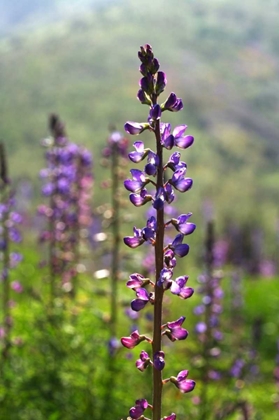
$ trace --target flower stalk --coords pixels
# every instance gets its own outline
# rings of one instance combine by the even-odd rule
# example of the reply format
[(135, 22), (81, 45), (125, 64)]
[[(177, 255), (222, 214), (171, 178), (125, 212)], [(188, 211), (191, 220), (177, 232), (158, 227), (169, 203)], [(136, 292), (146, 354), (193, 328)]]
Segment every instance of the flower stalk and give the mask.
[[(171, 204), (175, 197), (175, 190), (186, 193), (192, 186), (192, 180), (185, 177), (187, 164), (181, 161), (179, 152), (173, 153), (165, 165), (164, 158), (164, 148), (168, 151), (175, 147), (185, 149), (193, 144), (193, 137), (184, 135), (187, 126), (183, 125), (176, 127), (172, 133), (170, 123), (161, 123), (161, 115), (165, 111), (177, 112), (183, 108), (182, 100), (172, 92), (163, 104), (158, 105), (158, 97), (164, 91), (167, 81), (165, 73), (159, 70), (159, 62), (154, 56), (150, 45), (141, 46), (138, 56), (141, 62), (140, 71), (142, 76), (138, 98), (141, 103), (149, 106), (149, 113), (147, 121), (140, 123), (129, 121), (125, 124), (125, 130), (132, 135), (137, 135), (147, 130), (151, 131), (155, 137), (156, 151), (146, 148), (141, 140), (134, 143), (135, 151), (130, 153), (129, 157), (132, 162), (137, 163), (148, 159), (143, 171), (136, 169), (131, 170), (132, 179), (125, 180), (124, 185), (130, 193), (130, 201), (137, 207), (150, 203), (152, 207), (152, 215), (148, 217), (146, 225), (143, 229), (134, 228), (134, 236), (124, 237), (124, 243), (133, 250), (146, 242), (153, 247), (155, 256), (155, 277), (154, 282), (138, 273), (132, 274), (126, 286), (136, 291), (136, 298), (131, 303), (132, 310), (139, 312), (149, 303), (153, 306), (153, 329), (152, 338), (140, 334), (138, 330), (134, 331), (130, 336), (121, 338), (122, 345), (130, 349), (142, 342), (150, 343), (153, 349), (151, 358), (146, 350), (142, 351), (135, 367), (142, 371), (150, 367), (153, 373), (152, 404), (148, 403), (145, 399), (136, 401), (136, 406), (130, 409), (130, 418), (138, 420), (145, 418), (143, 414), (146, 409), (152, 409), (152, 420), (162, 420), (162, 402), (163, 388), (165, 384), (172, 383), (183, 393), (193, 391), (196, 382), (187, 378), (188, 370), (181, 371), (177, 377), (173, 376), (163, 379), (162, 372), (165, 366), (165, 354), (162, 348), (162, 336), (166, 335), (171, 341), (184, 340), (188, 335), (188, 331), (181, 327), (186, 317), (180, 317), (177, 321), (163, 322), (163, 314), (164, 294), (169, 291), (184, 300), (192, 296), (194, 290), (185, 286), (189, 276), (182, 276), (174, 280), (172, 279), (177, 257), (181, 258), (187, 255), (189, 251), (189, 246), (183, 242), (185, 236), (191, 234), (195, 229), (195, 225), (187, 221), (191, 213), (180, 215), (177, 219), (165, 220), (167, 213), (164, 207)], [(171, 242), (166, 244), (165, 230), (174, 228), (179, 232)], [(173, 413), (163, 419), (175, 420), (177, 416)], [(173, 172), (171, 178), (167, 179), (166, 172), (167, 168)]]
[(2, 348), (2, 358), (4, 362), (8, 358), (11, 345), (10, 332), (11, 334), (12, 321), (10, 307), (10, 287), (19, 293), (22, 291), (22, 286), (19, 281), (10, 282), (10, 269), (16, 267), (23, 257), (17, 252), (10, 252), (10, 242), (20, 243), (21, 239), (21, 235), (17, 227), (17, 226), (22, 220), (22, 216), (13, 210), (15, 203), (14, 192), (11, 188), (11, 184), (8, 175), (7, 161), (3, 143), (0, 143), (0, 217), (0, 258), (2, 262), (0, 277), (0, 282), (2, 282), (2, 327), (0, 323), (0, 339), (3, 343)]

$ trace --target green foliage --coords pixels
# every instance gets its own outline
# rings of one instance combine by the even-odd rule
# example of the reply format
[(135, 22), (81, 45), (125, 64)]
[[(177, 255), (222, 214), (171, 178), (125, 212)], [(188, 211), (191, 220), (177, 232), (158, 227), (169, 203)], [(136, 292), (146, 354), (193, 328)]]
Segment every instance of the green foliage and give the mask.
[[(66, 295), (49, 306), (49, 293), (46, 273), (36, 267), (38, 255), (30, 245), (24, 252), (24, 260), (13, 273), (13, 278), (20, 278), (24, 288), (24, 293), (12, 296), (16, 304), (12, 309), (13, 324), (11, 356), (2, 366), (0, 385), (1, 420), (46, 420), (61, 419), (65, 420), (80, 419), (87, 420), (122, 419), (136, 399), (144, 396), (150, 399), (150, 369), (142, 373), (136, 371), (134, 364), (141, 350), (148, 350), (148, 345), (144, 342), (131, 351), (120, 347), (115, 356), (111, 357), (108, 352), (109, 328), (109, 280), (93, 280), (84, 274), (80, 279), (81, 288), (74, 302)], [(259, 375), (253, 380), (248, 376), (241, 380), (229, 379), (226, 373), (221, 381), (209, 383), (208, 395), (211, 412), (207, 419), (216, 419), (215, 414), (231, 408), (232, 414), (224, 418), (235, 420), (239, 418), (239, 412), (232, 409), (241, 401), (246, 401), (253, 419), (264, 420), (266, 415), (270, 420), (275, 420), (277, 415), (274, 403), (276, 396), (276, 388), (271, 374), (275, 366), (276, 342), (278, 335), (278, 278), (268, 279), (244, 278), (244, 293), (245, 305), (242, 312), (243, 326), (236, 331), (234, 315), (231, 310), (231, 286), (229, 277), (225, 277), (223, 284), (225, 292), (225, 311), (221, 319), (221, 328), (224, 333), (223, 350), (217, 367), (227, 373), (235, 357), (242, 355), (252, 346), (251, 332), (256, 318), (262, 317), (263, 328), (260, 340), (256, 345), (258, 355)], [(164, 390), (164, 413), (177, 412), (178, 419), (199, 418), (198, 396), (201, 390), (202, 364), (197, 359), (200, 344), (195, 338), (194, 327), (196, 319), (191, 310), (199, 303), (200, 296), (196, 293), (192, 300), (171, 299), (165, 309), (164, 320), (174, 320), (182, 314), (186, 315), (185, 325), (190, 334), (186, 342), (169, 343), (166, 338), (166, 363), (164, 377), (177, 374), (181, 369), (189, 369), (197, 384), (194, 394), (182, 395), (172, 384), (167, 384)], [(124, 281), (119, 283), (121, 299), (117, 337), (129, 335), (130, 322), (124, 314), (124, 309), (133, 296), (132, 291), (127, 289)], [(148, 332), (151, 324), (142, 316), (137, 322), (140, 332)], [(188, 267), (187, 272), (191, 273), (191, 285), (197, 289), (194, 278), (199, 271), (193, 267)]]

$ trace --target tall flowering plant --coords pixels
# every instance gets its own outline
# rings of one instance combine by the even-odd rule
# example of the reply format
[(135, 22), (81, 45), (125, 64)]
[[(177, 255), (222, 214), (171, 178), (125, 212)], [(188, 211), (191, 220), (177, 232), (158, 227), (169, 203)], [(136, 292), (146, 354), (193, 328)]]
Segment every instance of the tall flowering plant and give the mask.
[[(151, 354), (147, 351), (142, 351), (136, 363), (136, 367), (141, 371), (150, 366), (153, 371), (152, 403), (144, 399), (138, 399), (129, 412), (129, 419), (147, 419), (144, 414), (147, 408), (152, 409), (152, 420), (161, 420), (163, 386), (170, 381), (183, 393), (191, 392), (195, 386), (195, 382), (188, 378), (188, 370), (183, 370), (175, 376), (163, 379), (162, 372), (165, 365), (165, 356), (162, 346), (162, 337), (166, 335), (172, 342), (186, 339), (188, 332), (183, 327), (184, 315), (173, 321), (163, 321), (163, 306), (165, 293), (171, 293), (183, 299), (191, 298), (194, 290), (187, 286), (188, 276), (184, 275), (174, 279), (173, 275), (177, 258), (185, 257), (189, 251), (189, 245), (184, 242), (184, 237), (192, 233), (197, 226), (189, 221), (191, 213), (182, 214), (176, 218), (165, 219), (165, 206), (170, 204), (174, 201), (176, 191), (183, 193), (187, 191), (192, 187), (193, 181), (186, 176), (187, 166), (180, 158), (180, 152), (176, 150), (165, 159), (163, 155), (164, 150), (171, 151), (176, 148), (185, 150), (193, 144), (194, 138), (190, 135), (185, 134), (187, 126), (182, 124), (172, 130), (170, 124), (161, 122), (162, 113), (166, 111), (177, 112), (183, 108), (182, 100), (172, 92), (163, 103), (159, 104), (158, 99), (165, 88), (167, 83), (166, 74), (160, 70), (159, 62), (154, 56), (151, 45), (141, 46), (138, 55), (141, 63), (140, 70), (142, 76), (137, 97), (141, 103), (149, 107), (147, 122), (127, 122), (124, 127), (127, 132), (132, 135), (139, 135), (147, 129), (155, 135), (155, 150), (145, 146), (142, 141), (136, 141), (134, 145), (135, 151), (129, 153), (130, 160), (134, 163), (139, 163), (146, 159), (146, 163), (143, 170), (137, 169), (131, 169), (132, 178), (125, 180), (124, 185), (130, 193), (130, 202), (137, 207), (150, 203), (155, 211), (155, 216), (150, 216), (142, 229), (134, 227), (133, 236), (125, 237), (124, 241), (127, 246), (134, 249), (146, 243), (153, 247), (155, 258), (155, 268), (154, 281), (138, 273), (131, 274), (126, 286), (135, 292), (135, 298), (131, 303), (131, 308), (135, 311), (139, 311), (149, 304), (153, 305), (153, 336), (149, 337), (135, 329), (130, 336), (121, 338), (122, 345), (130, 349), (145, 341), (151, 345)], [(175, 237), (169, 243), (165, 243), (165, 230), (172, 225), (177, 232)], [(169, 420), (175, 420), (177, 415), (173, 413), (162, 419)], [(167, 170), (171, 171), (171, 176), (167, 177)]]
[(2, 288), (1, 298), (2, 302), (2, 322), (0, 325), (0, 337), (1, 351), (3, 360), (7, 358), (10, 350), (11, 344), (10, 334), (12, 325), (12, 321), (10, 309), (11, 302), (10, 298), (11, 296), (10, 291), (11, 287), (15, 292), (20, 293), (22, 292), (23, 288), (19, 281), (10, 282), (10, 270), (15, 267), (22, 260), (22, 255), (17, 252), (11, 252), (10, 247), (11, 242), (17, 243), (21, 242), (21, 235), (17, 226), (22, 220), (21, 215), (14, 210), (15, 203), (14, 192), (11, 188), (11, 184), (8, 176), (7, 161), (4, 149), (4, 145), (0, 142), (0, 259), (1, 263), (0, 280)]
[(80, 261), (79, 246), (83, 231), (89, 228), (91, 224), (91, 217), (90, 200), (93, 181), (92, 172), (92, 156), (88, 150), (68, 140), (63, 123), (59, 119), (57, 115), (51, 115), (49, 122), (50, 131), (53, 137), (45, 140), (42, 144), (48, 149), (45, 155), (47, 166), (40, 174), (44, 181), (42, 189), (42, 194), (50, 199), (48, 205), (41, 205), (38, 210), (41, 215), (45, 216), (48, 222), (47, 227), (40, 233), (40, 242), (49, 244), (49, 251), (48, 262), (50, 274), (51, 298), (56, 297), (61, 286), (56, 281), (62, 279), (63, 291), (75, 293), (76, 289), (78, 266)]
[(217, 369), (215, 360), (221, 355), (220, 343), (223, 337), (220, 327), (221, 326), (220, 317), (222, 313), (222, 307), (223, 291), (221, 287), (222, 274), (222, 270), (216, 270), (217, 263), (214, 233), (214, 226), (213, 222), (208, 222), (207, 227), (205, 243), (205, 250), (204, 257), (205, 269), (204, 273), (199, 276), (198, 280), (201, 285), (198, 291), (202, 296), (202, 300), (200, 304), (194, 308), (194, 313), (201, 318), (195, 327), (195, 331), (201, 344), (200, 359), (202, 361), (201, 370), (201, 376), (202, 380), (200, 390), (200, 419), (209, 418), (213, 408), (209, 405), (208, 389), (208, 383), (213, 380), (216, 381), (221, 379), (221, 372)]
[(111, 263), (110, 276), (111, 280), (110, 289), (110, 331), (111, 335), (109, 343), (109, 347), (110, 355), (114, 355), (115, 351), (118, 347), (119, 342), (116, 338), (117, 321), (118, 313), (118, 288), (119, 272), (120, 250), (121, 239), (120, 236), (121, 214), (121, 207), (123, 207), (123, 199), (121, 194), (120, 185), (124, 178), (124, 172), (122, 168), (126, 166), (128, 161), (127, 151), (128, 147), (128, 139), (121, 133), (112, 128), (105, 148), (102, 151), (103, 156), (102, 165), (105, 167), (110, 167), (111, 174), (110, 175), (111, 179), (103, 183), (102, 187), (111, 187), (111, 202), (109, 214), (109, 225), (111, 229)]

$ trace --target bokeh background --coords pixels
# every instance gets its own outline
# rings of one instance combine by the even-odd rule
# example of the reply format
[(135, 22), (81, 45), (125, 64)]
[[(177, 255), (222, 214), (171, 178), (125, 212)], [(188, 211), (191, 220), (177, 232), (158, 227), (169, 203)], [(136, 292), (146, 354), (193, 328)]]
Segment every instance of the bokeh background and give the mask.
[[(186, 271), (193, 267), (193, 279), (201, 270), (207, 221), (213, 220), (217, 238), (227, 245), (227, 264), (241, 269), (245, 283), (243, 287), (245, 336), (250, 344), (253, 327), (259, 328), (258, 349), (263, 364), (257, 385), (247, 391), (252, 405), (261, 401), (249, 418), (257, 420), (276, 419), (278, 412), (275, 406), (279, 400), (274, 383), (274, 373), (278, 327), (278, 311), (279, 201), (279, 83), (278, 79), (279, 61), (279, 0), (173, 0), (140, 0), (23, 0), (19, 2), (0, 0), (0, 139), (5, 145), (10, 177), (18, 194), (18, 209), (29, 215), (25, 246), (28, 256), (18, 274), (31, 288), (38, 283), (37, 259), (32, 242), (40, 225), (36, 217), (36, 207), (41, 199), (41, 181), (38, 175), (45, 163), (41, 140), (49, 136), (47, 120), (50, 113), (56, 112), (66, 124), (67, 135), (73, 141), (88, 148), (93, 154), (95, 183), (91, 211), (109, 201), (110, 193), (99, 186), (109, 176), (101, 165), (101, 157), (111, 125), (122, 131), (126, 120), (146, 121), (146, 109), (136, 99), (139, 78), (137, 51), (145, 43), (150, 43), (168, 79), (166, 94), (173, 91), (183, 99), (184, 110), (170, 117), (172, 125), (186, 123), (195, 139), (194, 146), (181, 154), (188, 165), (188, 173), (194, 180), (193, 190), (179, 199), (179, 208), (182, 213), (193, 212), (193, 220), (199, 227), (189, 242), (192, 248)], [(94, 356), (92, 346), (98, 349), (99, 358), (104, 352), (102, 340), (107, 340), (101, 312), (108, 310), (105, 301), (93, 310), (90, 303), (95, 298), (82, 295), (88, 312), (98, 317), (93, 322), (95, 331), (104, 331), (93, 341), (89, 318), (79, 309), (82, 316), (74, 327), (67, 317), (64, 346), (52, 360), (61, 357), (62, 375), (58, 381), (55, 375), (56, 367), (44, 376), (42, 369), (46, 360), (37, 358), (37, 366), (21, 362), (29, 351), (23, 349), (15, 368), (28, 373), (7, 397), (2, 387), (0, 394), (7, 410), (18, 390), (23, 393), (17, 409), (6, 417), (8, 410), (0, 419), (102, 419), (101, 402), (95, 412), (90, 404), (93, 397), (100, 401), (107, 397), (104, 382), (97, 392), (97, 382), (105, 372), (77, 368), (78, 363)], [(113, 398), (122, 400), (122, 405), (108, 415), (107, 419), (120, 418), (137, 396), (130, 402), (124, 390), (119, 388)], [(72, 386), (78, 371), (78, 392), (88, 391), (88, 402), (79, 398), (70, 410), (66, 408), (74, 392)], [(31, 333), (26, 330), (27, 312), (16, 309), (18, 335), (23, 330), (27, 344)], [(37, 335), (40, 353), (44, 354), (42, 341), (50, 336), (54, 341), (46, 346), (57, 346), (60, 334), (44, 327), (44, 337)], [(128, 207), (122, 210), (133, 225), (143, 211)], [(63, 359), (69, 348), (68, 336), (73, 340), (73, 349), (81, 349), (75, 360)], [(108, 269), (92, 259), (89, 270)], [(32, 324), (41, 308), (35, 304), (29, 320)], [(19, 299), (24, 308), (28, 308), (30, 297)], [(40, 389), (44, 380), (47, 385), (34, 397), (34, 387)], [(36, 402), (23, 409), (24, 402), (33, 398)], [(146, 145), (153, 138), (144, 132)], [(131, 225), (124, 225), (123, 232), (130, 232)], [(263, 397), (261, 388), (267, 383), (267, 390)], [(182, 408), (178, 408), (182, 418), (187, 418)], [(122, 356), (120, 369), (127, 362)], [(121, 333), (126, 334), (123, 322)], [(140, 268), (141, 253), (137, 261)], [(35, 376), (36, 370), (43, 373)], [(129, 260), (125, 270), (129, 270)]]

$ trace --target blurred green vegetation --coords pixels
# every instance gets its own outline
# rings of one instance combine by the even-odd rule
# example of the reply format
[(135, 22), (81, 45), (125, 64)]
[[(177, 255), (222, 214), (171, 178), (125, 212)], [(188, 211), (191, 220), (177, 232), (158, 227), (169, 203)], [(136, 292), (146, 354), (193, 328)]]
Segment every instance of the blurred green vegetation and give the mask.
[[(134, 364), (141, 350), (148, 350), (148, 344), (144, 343), (130, 351), (120, 346), (114, 358), (108, 354), (109, 330), (109, 279), (96, 280), (85, 274), (80, 274), (80, 289), (75, 301), (65, 294), (48, 306), (49, 287), (46, 269), (38, 269), (39, 255), (32, 246), (24, 246), (24, 261), (12, 273), (12, 279), (19, 279), (25, 288), (21, 294), (12, 293), (12, 344), (9, 359), (2, 361), (0, 383), (0, 420), (49, 420), (58, 419), (69, 420), (78, 419), (87, 420), (120, 419), (125, 417), (136, 399), (143, 397), (150, 399), (150, 369), (142, 373), (137, 371)], [(207, 419), (216, 419), (212, 413), (219, 412), (239, 401), (247, 401), (251, 419), (264, 420), (275, 420), (279, 417), (274, 403), (278, 397), (272, 372), (275, 366), (276, 342), (278, 335), (278, 279), (254, 279), (247, 276), (243, 278), (244, 307), (238, 313), (242, 318), (242, 324), (235, 327), (235, 314), (231, 309), (232, 296), (231, 291), (230, 268), (224, 270), (225, 276), (221, 283), (225, 293), (224, 311), (220, 319), (224, 339), (220, 344), (222, 351), (215, 363), (216, 368), (224, 372), (223, 380), (210, 382), (208, 395), (212, 414)], [(200, 345), (193, 329), (198, 319), (193, 314), (193, 308), (200, 303), (201, 296), (196, 292), (191, 300), (186, 302), (176, 297), (167, 298), (164, 315), (164, 322), (176, 319), (183, 314), (186, 318), (185, 325), (190, 334), (186, 341), (173, 343), (164, 339), (164, 350), (166, 355), (165, 378), (184, 369), (190, 369), (189, 377), (195, 379), (197, 383), (194, 393), (183, 395), (169, 383), (164, 388), (163, 413), (176, 412), (179, 419), (199, 418), (197, 400), (201, 390), (202, 362), (199, 358)], [(258, 371), (257, 376), (246, 375), (241, 380), (227, 377), (229, 369), (236, 357), (249, 358), (250, 350), (256, 350)], [(120, 284), (119, 321), (117, 329), (117, 337), (128, 336), (132, 323), (123, 312), (133, 297), (133, 292), (125, 286), (127, 275), (123, 274)], [(136, 322), (140, 332), (149, 335), (151, 326), (146, 316), (151, 309), (147, 307)], [(262, 318), (262, 328), (259, 340), (253, 344), (253, 329), (255, 319)], [(191, 285), (199, 289), (194, 278), (201, 271), (194, 267), (187, 267)], [(224, 417), (231, 420), (239, 419), (240, 412)], [(185, 270), (181, 261), (178, 268)]]

